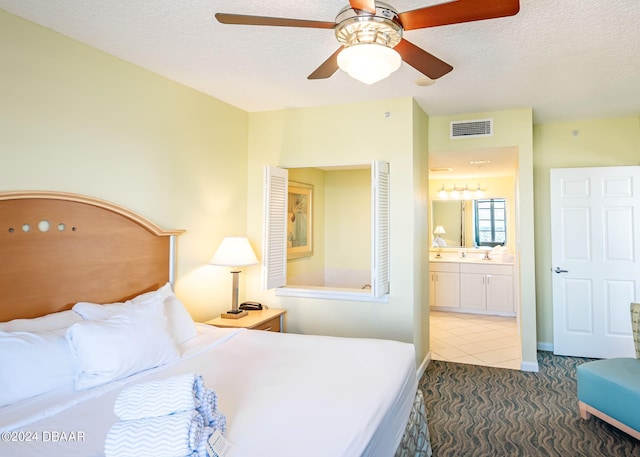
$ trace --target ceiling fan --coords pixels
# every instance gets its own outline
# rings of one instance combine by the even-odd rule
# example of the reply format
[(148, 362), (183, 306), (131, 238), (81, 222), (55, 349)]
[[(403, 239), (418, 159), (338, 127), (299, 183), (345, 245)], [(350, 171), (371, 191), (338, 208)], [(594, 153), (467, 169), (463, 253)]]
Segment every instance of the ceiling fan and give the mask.
[[(402, 60), (432, 80), (439, 78), (453, 70), (452, 66), (406, 40), (402, 36), (404, 31), (510, 16), (517, 14), (519, 10), (519, 0), (455, 0), (402, 13), (398, 13), (391, 5), (375, 0), (349, 0), (349, 5), (340, 11), (333, 22), (221, 13), (214, 14), (219, 22), (226, 24), (274, 26), (332, 29), (341, 47), (307, 77), (310, 79), (329, 79), (340, 67), (357, 79), (370, 84), (387, 76), (398, 68)], [(351, 64), (352, 60), (359, 57), (364, 67), (358, 67), (359, 63)], [(374, 75), (377, 65), (381, 67), (383, 76)], [(362, 78), (357, 76), (358, 71)], [(354, 70), (354, 75), (349, 69)]]

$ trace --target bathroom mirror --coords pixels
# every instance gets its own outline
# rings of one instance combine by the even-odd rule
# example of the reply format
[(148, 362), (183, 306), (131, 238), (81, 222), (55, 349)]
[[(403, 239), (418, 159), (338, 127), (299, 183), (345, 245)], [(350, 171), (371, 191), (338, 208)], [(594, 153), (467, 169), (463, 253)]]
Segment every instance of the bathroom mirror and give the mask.
[(442, 227), (445, 233), (439, 235), (447, 246), (445, 247), (462, 247), (466, 246), (465, 241), (466, 237), (465, 228), (465, 201), (459, 200), (432, 200), (432, 237), (436, 227)]
[[(435, 228), (441, 226), (445, 233), (439, 235), (445, 243), (447, 248), (458, 248), (462, 247), (471, 248), (481, 246), (493, 246), (497, 244), (505, 244), (507, 239), (507, 219), (506, 198), (486, 198), (475, 200), (431, 200), (431, 235), (433, 240)], [(476, 242), (476, 231), (481, 242)], [(474, 207), (478, 207), (478, 215), (474, 212)]]

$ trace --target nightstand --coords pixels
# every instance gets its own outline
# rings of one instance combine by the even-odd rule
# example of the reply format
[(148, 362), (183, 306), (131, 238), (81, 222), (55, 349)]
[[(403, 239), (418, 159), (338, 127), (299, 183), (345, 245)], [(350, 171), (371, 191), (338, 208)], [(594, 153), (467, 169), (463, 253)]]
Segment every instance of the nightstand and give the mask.
[(275, 309), (262, 309), (264, 310), (248, 311), (248, 315), (237, 319), (224, 319), (220, 317), (205, 322), (205, 324), (213, 325), (218, 327), (235, 328), (245, 328), (257, 330), (262, 330), (274, 332), (284, 332), (284, 318), (285, 310)]

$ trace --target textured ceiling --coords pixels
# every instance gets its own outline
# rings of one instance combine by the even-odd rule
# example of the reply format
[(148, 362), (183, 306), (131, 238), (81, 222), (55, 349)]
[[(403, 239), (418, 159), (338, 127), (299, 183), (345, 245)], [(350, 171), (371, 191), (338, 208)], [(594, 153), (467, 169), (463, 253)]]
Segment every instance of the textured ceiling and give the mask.
[[(210, 95), (249, 112), (410, 96), (430, 115), (465, 113), (532, 106), (536, 122), (640, 114), (640, 0), (521, 0), (521, 9), (517, 16), (406, 32), (404, 37), (454, 66), (454, 70), (431, 86), (421, 87), (413, 82), (422, 75), (406, 64), (388, 79), (368, 87), (339, 71), (331, 79), (310, 81), (305, 78), (338, 47), (332, 30), (226, 25), (217, 23), (213, 13), (222, 12), (332, 21), (346, 2), (342, 0), (307, 1), (279, 0), (268, 3), (263, 0), (191, 0), (184, 2), (164, 0), (0, 0), (1, 8)], [(388, 0), (400, 13), (439, 2), (434, 0)]]
[[(222, 12), (329, 21), (347, 4), (346, 0), (300, 1), (278, 0), (268, 4), (262, 0), (211, 1), (135, 0), (0, 0), (1, 8), (231, 104), (249, 112), (345, 103), (399, 97), (413, 97), (428, 115), (469, 113), (513, 108), (532, 107), (535, 123), (571, 119), (640, 115), (640, 0), (521, 0), (521, 12), (512, 17), (405, 32), (405, 38), (452, 65), (454, 70), (426, 88), (414, 83), (422, 75), (406, 64), (389, 78), (370, 87), (358, 82), (339, 71), (327, 80), (310, 81), (305, 78), (339, 47), (332, 30), (222, 25), (214, 19), (215, 12)], [(451, 178), (504, 175), (512, 174), (516, 161), (513, 151), (487, 150), (445, 154), (431, 153), (430, 168), (451, 167), (454, 171), (432, 173), (433, 177)], [(388, 0), (400, 12), (439, 3), (443, 0)], [(468, 165), (471, 158), (489, 159), (492, 163), (481, 168)]]

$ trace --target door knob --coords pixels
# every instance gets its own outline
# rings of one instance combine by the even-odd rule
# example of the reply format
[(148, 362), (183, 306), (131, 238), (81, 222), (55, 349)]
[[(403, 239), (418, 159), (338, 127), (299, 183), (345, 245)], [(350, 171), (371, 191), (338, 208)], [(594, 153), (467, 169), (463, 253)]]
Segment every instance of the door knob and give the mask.
[(566, 273), (569, 271), (567, 270), (559, 268), (561, 267), (556, 267), (554, 271), (559, 274), (560, 273)]

